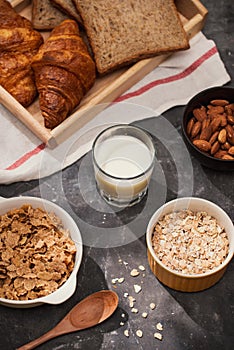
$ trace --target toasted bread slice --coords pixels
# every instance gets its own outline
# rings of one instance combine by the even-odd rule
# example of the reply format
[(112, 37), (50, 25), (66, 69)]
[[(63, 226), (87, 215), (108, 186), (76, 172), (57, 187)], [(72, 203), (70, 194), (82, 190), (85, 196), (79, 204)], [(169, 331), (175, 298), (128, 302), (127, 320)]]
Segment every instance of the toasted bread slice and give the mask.
[(114, 2), (110, 0), (73, 0), (82, 19), (93, 51), (97, 69), (100, 74), (105, 74), (122, 66), (132, 63), (141, 59), (161, 54), (182, 50), (189, 48), (189, 43), (177, 11), (173, 0), (115, 0)]
[(33, 26), (35, 29), (44, 30), (48, 30), (52, 29), (58, 25), (64, 20), (69, 18), (66, 14), (62, 12), (58, 9), (54, 7), (50, 1), (51, 0), (33, 0), (32, 15), (32, 22)]
[(50, 0), (55, 7), (56, 7), (61, 11), (68, 15), (74, 19), (79, 23), (82, 24), (82, 21), (80, 16), (77, 11), (75, 6), (72, 0)]

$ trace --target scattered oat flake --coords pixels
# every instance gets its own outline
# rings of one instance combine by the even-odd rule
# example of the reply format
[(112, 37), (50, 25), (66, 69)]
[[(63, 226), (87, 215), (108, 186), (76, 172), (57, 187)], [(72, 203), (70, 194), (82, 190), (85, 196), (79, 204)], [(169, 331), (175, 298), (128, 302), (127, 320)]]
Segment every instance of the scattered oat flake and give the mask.
[(150, 303), (150, 309), (153, 310), (154, 310), (156, 306), (155, 303)]
[(124, 330), (124, 335), (127, 337), (129, 337), (129, 330), (125, 329), (127, 330)]
[(162, 340), (163, 337), (161, 333), (157, 332), (155, 334), (154, 332), (154, 337), (159, 340)]
[(132, 308), (131, 311), (133, 313), (138, 313), (138, 309), (136, 308)]
[(127, 293), (129, 292), (125, 292), (124, 295), (125, 298), (127, 298), (129, 294)]
[(141, 330), (137, 330), (136, 333), (137, 336), (141, 338), (143, 336), (143, 332)]
[(115, 284), (118, 280), (118, 278), (114, 278), (113, 280), (112, 278), (112, 284)]
[(143, 265), (139, 265), (139, 267), (138, 267), (141, 271), (145, 271), (145, 267)]
[(120, 326), (123, 326), (124, 324), (124, 322), (120, 322)]
[(125, 278), (124, 280), (124, 277), (122, 277), (118, 279), (118, 283), (120, 283), (120, 284), (124, 282)]
[(135, 293), (139, 293), (142, 289), (140, 285), (135, 284), (134, 287), (134, 289)]
[(133, 269), (130, 273), (131, 276), (134, 277), (138, 276), (140, 274), (138, 270), (137, 269)]
[(147, 318), (148, 314), (147, 312), (143, 312), (142, 315), (143, 318)]
[(129, 306), (132, 308), (134, 305), (134, 303), (136, 300), (134, 297), (130, 296), (128, 298), (129, 302)]
[(163, 329), (163, 326), (160, 322), (156, 324), (156, 328), (160, 331), (164, 330)]

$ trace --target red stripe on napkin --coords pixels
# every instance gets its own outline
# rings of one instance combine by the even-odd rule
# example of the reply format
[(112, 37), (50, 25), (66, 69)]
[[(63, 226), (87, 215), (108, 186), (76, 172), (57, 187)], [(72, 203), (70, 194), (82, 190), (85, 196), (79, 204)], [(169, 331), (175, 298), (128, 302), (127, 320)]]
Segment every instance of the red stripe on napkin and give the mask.
[(138, 96), (155, 87), (155, 86), (164, 84), (172, 82), (178, 80), (182, 79), (189, 75), (193, 72), (205, 61), (218, 52), (216, 46), (212, 48), (199, 58), (183, 71), (177, 74), (170, 76), (169, 77), (156, 80), (150, 83), (145, 85), (137, 90), (134, 91), (121, 96), (117, 98), (114, 102), (120, 102), (124, 100), (128, 99), (132, 97)]
[(16, 161), (11, 165), (6, 168), (5, 170), (13, 170), (19, 167), (20, 166), (33, 156), (37, 154), (42, 151), (45, 147), (46, 145), (43, 143), (41, 144), (31, 151), (25, 154)]

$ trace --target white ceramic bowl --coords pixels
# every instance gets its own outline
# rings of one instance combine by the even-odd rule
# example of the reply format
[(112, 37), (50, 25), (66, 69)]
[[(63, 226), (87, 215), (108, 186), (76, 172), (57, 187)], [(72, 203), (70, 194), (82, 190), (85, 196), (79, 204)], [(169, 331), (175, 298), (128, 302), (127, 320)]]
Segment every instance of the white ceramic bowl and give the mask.
[[(204, 199), (192, 197), (186, 197), (173, 200), (165, 204), (156, 211), (151, 218), (147, 227), (146, 239), (148, 251), (148, 259), (151, 269), (157, 278), (164, 284), (175, 290), (190, 292), (200, 291), (210, 287), (220, 280), (224, 273), (233, 256), (234, 250), (234, 227), (230, 218), (222, 208), (210, 201)], [(182, 210), (185, 209), (189, 209), (193, 211), (205, 211), (216, 219), (219, 225), (225, 228), (229, 241), (229, 252), (226, 258), (221, 265), (207, 272), (201, 274), (191, 275), (177, 272), (165, 266), (157, 256), (152, 246), (152, 235), (155, 225), (164, 215), (174, 211)]]
[(30, 204), (34, 208), (40, 208), (48, 212), (52, 212), (61, 219), (63, 224), (64, 228), (69, 230), (71, 238), (74, 242), (77, 250), (75, 259), (75, 263), (74, 268), (71, 274), (65, 283), (59, 288), (54, 292), (46, 296), (38, 298), (31, 300), (23, 301), (4, 299), (6, 298), (0, 298), (0, 304), (4, 304), (6, 306), (21, 308), (33, 307), (44, 303), (49, 304), (58, 304), (62, 303), (70, 297), (71, 297), (74, 292), (76, 288), (77, 277), (77, 273), (81, 263), (83, 251), (82, 238), (79, 229), (77, 225), (70, 215), (63, 209), (54, 203), (44, 199), (36, 197), (23, 196), (19, 197), (15, 197), (7, 199), (3, 198), (0, 198), (0, 215), (2, 215), (8, 211), (15, 208), (19, 208), (25, 204)]

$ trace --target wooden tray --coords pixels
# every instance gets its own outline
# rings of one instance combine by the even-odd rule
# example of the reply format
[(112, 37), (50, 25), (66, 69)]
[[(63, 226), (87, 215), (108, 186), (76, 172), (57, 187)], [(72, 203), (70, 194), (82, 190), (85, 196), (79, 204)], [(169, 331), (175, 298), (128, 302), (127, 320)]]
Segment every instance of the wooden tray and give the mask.
[[(152, 58), (142, 60), (131, 66), (117, 71), (101, 78), (98, 78), (90, 91), (83, 99), (75, 112), (58, 126), (52, 130), (44, 128), (44, 121), (39, 108), (38, 98), (27, 110), (20, 104), (4, 89), (0, 85), (0, 102), (29, 128), (35, 135), (52, 148), (61, 143), (88, 122), (96, 115), (118, 97), (140, 80), (169, 56), (167, 55), (162, 55)], [(208, 12), (199, 0), (176, 0), (175, 3), (182, 20), (185, 30), (190, 38), (200, 31), (203, 28), (206, 16)], [(11, 3), (20, 14), (31, 19), (31, 1), (27, 0), (13, 0)], [(48, 33), (42, 33), (46, 36)]]

